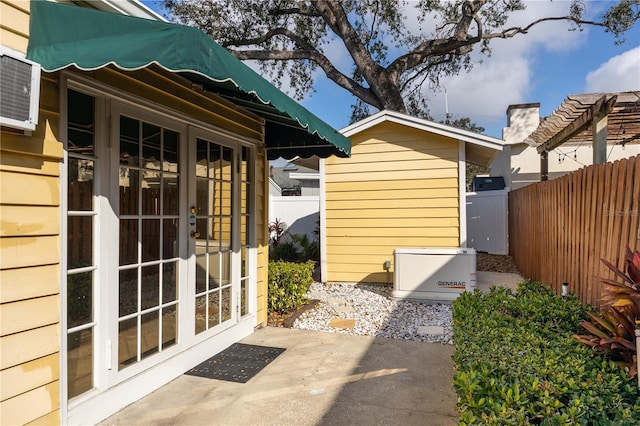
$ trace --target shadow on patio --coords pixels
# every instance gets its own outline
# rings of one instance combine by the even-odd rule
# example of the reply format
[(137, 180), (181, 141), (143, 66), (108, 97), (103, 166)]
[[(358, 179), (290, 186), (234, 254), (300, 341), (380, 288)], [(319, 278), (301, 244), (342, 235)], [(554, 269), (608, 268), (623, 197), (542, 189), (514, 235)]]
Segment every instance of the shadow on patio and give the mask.
[(452, 387), (452, 346), (442, 344), (317, 332), (267, 327), (244, 339), (242, 343), (286, 348), (285, 352), (247, 383), (243, 384), (184, 375), (104, 421), (103, 424), (224, 424), (247, 425), (263, 424), (284, 425), (353, 424), (402, 424), (455, 425), (458, 419), (455, 407), (456, 397)]

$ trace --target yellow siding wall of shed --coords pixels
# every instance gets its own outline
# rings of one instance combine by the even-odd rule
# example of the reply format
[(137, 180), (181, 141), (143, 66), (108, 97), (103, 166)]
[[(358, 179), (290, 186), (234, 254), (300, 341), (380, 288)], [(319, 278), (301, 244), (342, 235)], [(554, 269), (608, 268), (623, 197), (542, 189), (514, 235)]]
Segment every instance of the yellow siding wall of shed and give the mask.
[(382, 267), (386, 260), (393, 262), (393, 250), (402, 247), (458, 247), (460, 227), (459, 214), (458, 159), (459, 150), (457, 141), (392, 123), (384, 123), (352, 136), (352, 157), (347, 159), (331, 157), (325, 161), (326, 264), (327, 262), (327, 281), (365, 282), (387, 282), (390, 278)]

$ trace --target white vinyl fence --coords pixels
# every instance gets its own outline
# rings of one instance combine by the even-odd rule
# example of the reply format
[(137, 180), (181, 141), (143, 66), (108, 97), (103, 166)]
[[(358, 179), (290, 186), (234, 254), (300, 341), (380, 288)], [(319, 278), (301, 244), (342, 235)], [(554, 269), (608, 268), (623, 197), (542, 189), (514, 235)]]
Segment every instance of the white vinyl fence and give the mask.
[(277, 219), (286, 223), (288, 231), (294, 234), (307, 235), (311, 238), (315, 237), (313, 233), (316, 228), (319, 217), (319, 196), (276, 196), (270, 195), (269, 200), (269, 223), (273, 222)]
[(504, 190), (486, 191), (475, 192), (466, 194), (467, 225), (467, 246), (473, 248), (478, 252), (484, 252), (504, 255), (509, 254), (508, 241), (508, 196), (509, 188)]

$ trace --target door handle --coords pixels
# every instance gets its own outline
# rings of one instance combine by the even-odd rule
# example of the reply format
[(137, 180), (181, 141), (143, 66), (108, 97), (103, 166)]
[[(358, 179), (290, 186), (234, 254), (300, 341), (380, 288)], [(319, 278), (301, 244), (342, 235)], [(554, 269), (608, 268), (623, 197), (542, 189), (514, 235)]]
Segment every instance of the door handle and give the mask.
[(200, 237), (200, 233), (196, 231), (191, 231), (191, 234), (190, 234), (192, 238), (196, 239)]

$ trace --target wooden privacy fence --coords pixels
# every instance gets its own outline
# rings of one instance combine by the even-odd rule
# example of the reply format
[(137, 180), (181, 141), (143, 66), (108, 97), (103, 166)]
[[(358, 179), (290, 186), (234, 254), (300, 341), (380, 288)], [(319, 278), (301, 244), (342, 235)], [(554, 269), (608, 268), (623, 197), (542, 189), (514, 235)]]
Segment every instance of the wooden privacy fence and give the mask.
[(509, 195), (509, 229), (510, 253), (523, 276), (549, 285), (559, 294), (563, 282), (569, 282), (569, 291), (577, 294), (582, 302), (600, 306), (602, 286), (597, 277), (614, 277), (599, 259), (605, 259), (623, 269), (626, 246), (640, 249), (640, 157), (633, 157), (628, 159), (584, 168), (554, 180), (538, 183), (513, 191)]

